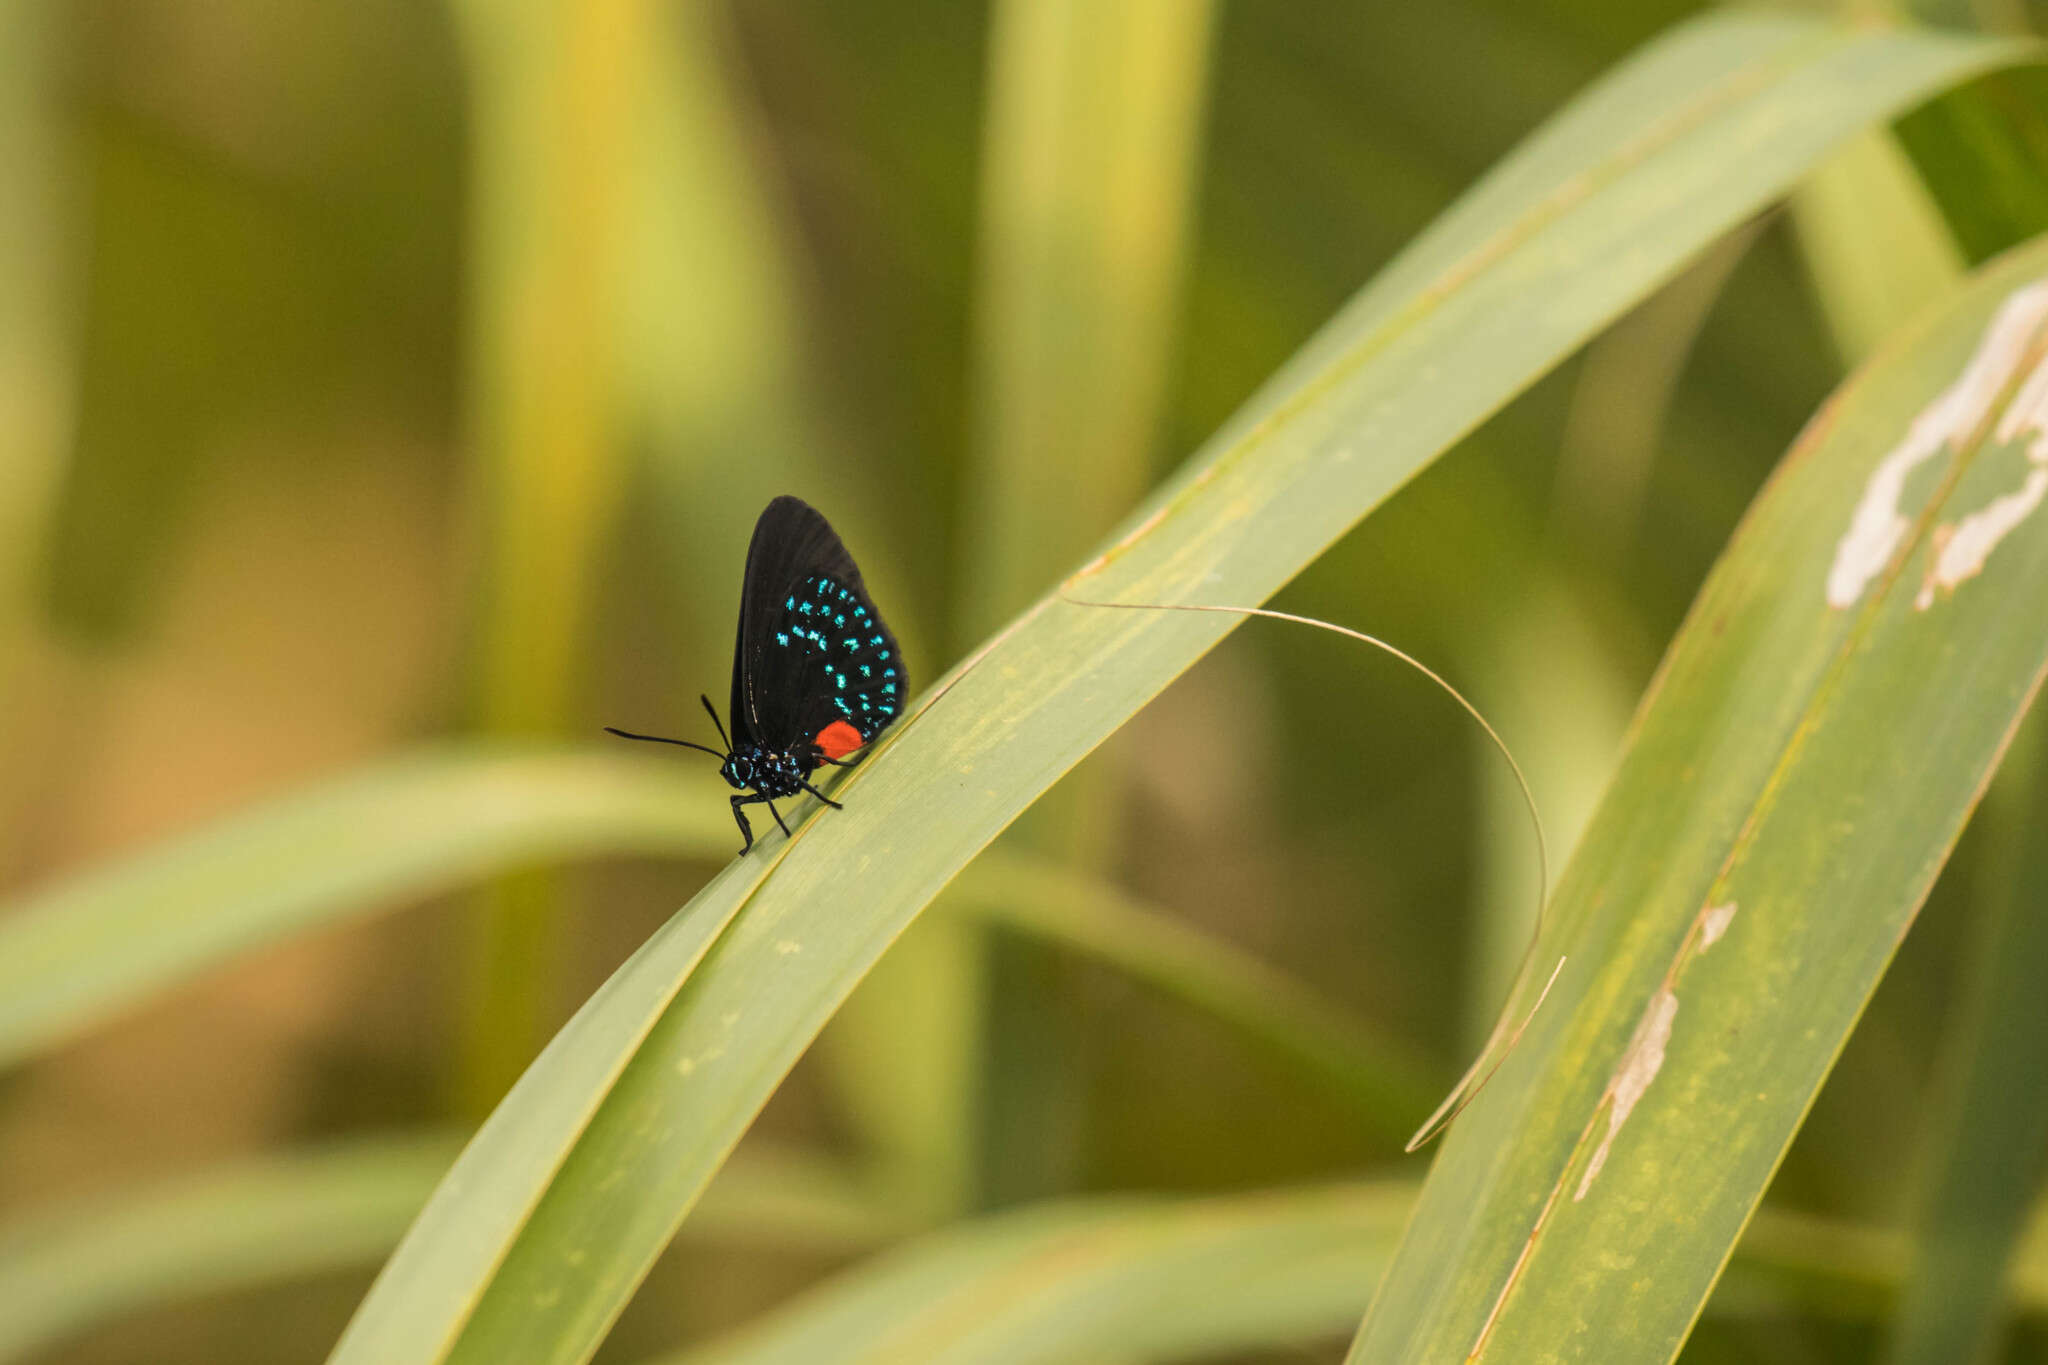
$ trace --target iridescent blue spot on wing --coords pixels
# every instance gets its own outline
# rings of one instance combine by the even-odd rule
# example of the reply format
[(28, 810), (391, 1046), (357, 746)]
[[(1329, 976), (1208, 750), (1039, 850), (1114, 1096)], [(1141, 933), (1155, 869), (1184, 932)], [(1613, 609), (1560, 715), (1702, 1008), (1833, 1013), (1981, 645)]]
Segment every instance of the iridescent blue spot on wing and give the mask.
[(809, 741), (830, 722), (843, 717), (858, 730), (864, 742), (872, 739), (894, 720), (900, 708), (892, 692), (882, 692), (885, 676), (891, 689), (895, 688), (896, 668), (884, 666), (893, 658), (894, 645), (877, 613), (857, 586), (831, 574), (812, 572), (784, 592), (780, 610), (759, 637), (766, 645), (755, 703), (762, 723), (762, 739), (781, 745)]

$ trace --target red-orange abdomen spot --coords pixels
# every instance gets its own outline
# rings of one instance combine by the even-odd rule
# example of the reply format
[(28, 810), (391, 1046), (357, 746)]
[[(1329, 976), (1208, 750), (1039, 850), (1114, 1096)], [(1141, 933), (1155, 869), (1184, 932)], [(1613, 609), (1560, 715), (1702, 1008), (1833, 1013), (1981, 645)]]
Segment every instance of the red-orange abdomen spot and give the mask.
[(832, 723), (819, 732), (813, 742), (827, 759), (838, 760), (862, 747), (864, 741), (859, 731), (851, 723), (841, 720)]

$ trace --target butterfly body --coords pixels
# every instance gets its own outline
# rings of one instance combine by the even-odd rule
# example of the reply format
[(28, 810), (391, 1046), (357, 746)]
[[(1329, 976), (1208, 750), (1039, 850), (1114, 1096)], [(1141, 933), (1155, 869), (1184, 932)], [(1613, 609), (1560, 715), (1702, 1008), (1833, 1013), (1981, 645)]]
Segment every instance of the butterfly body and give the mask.
[[(720, 777), (742, 793), (730, 802), (748, 852), (754, 839), (742, 806), (764, 802), (786, 835), (789, 830), (772, 801), (808, 792), (835, 806), (810, 781), (821, 765), (845, 766), (901, 714), (909, 683), (895, 641), (868, 596), (857, 566), (823, 516), (797, 498), (783, 496), (772, 501), (757, 523), (748, 554), (736, 640), (729, 711), (731, 730), (724, 753), (685, 741), (662, 740), (720, 755)], [(613, 730), (625, 738), (660, 739)], [(706, 698), (715, 726), (719, 719)]]
[(752, 790), (767, 798), (777, 798), (794, 795), (804, 787), (810, 775), (819, 766), (815, 759), (807, 764), (802, 756), (790, 754), (772, 754), (762, 750), (730, 753), (720, 768), (720, 776), (732, 787), (742, 790)]

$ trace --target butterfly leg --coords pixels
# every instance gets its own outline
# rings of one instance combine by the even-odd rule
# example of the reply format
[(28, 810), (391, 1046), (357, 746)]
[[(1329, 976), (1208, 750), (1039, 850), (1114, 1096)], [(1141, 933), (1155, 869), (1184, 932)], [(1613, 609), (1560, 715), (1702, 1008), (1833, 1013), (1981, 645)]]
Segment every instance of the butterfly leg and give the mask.
[(802, 790), (809, 792), (815, 796), (826, 805), (834, 809), (844, 809), (843, 805), (833, 800), (813, 786), (808, 781), (800, 782)]
[(740, 856), (744, 857), (750, 851), (753, 839), (750, 825), (741, 807), (746, 804), (766, 800), (758, 795), (738, 795), (729, 799), (732, 811), (744, 841)]
[(760, 798), (767, 805), (778, 826), (786, 837), (792, 837), (791, 832), (773, 801), (765, 797)]

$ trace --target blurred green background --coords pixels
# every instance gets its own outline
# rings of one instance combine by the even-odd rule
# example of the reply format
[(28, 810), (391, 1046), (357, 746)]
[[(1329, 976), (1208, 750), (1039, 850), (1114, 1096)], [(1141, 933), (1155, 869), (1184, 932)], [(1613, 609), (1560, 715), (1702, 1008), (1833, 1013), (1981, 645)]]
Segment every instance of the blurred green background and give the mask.
[[(834, 518), (926, 682), (1063, 572), (1408, 239), (1573, 91), (1695, 5), (1604, 0), (1457, 0), (1400, 5), (753, 0), (731, 4), (189, 0), (0, 1), (0, 867), (20, 889), (423, 740), (477, 734), (590, 742), (604, 724), (703, 738), (695, 694), (723, 695), (745, 538), (770, 495), (797, 492)], [(1384, 634), (1444, 670), (1496, 720), (1530, 771), (1560, 857), (1599, 788), (1662, 645), (1765, 474), (1867, 337), (1813, 264), (1838, 221), (1817, 198), (1753, 224), (1471, 438), (1292, 586), (1278, 605)], [(1400, 666), (1315, 633), (1260, 623), (1242, 632), (1071, 776), (1008, 838), (1095, 871), (1346, 1004), (1449, 1081), (1483, 1036), (1520, 950), (1533, 874), (1528, 827), (1496, 758), (1449, 701)], [(582, 999), (714, 869), (645, 860), (553, 871), (263, 952), (0, 1079), (0, 1213), (319, 1137), (475, 1119)], [(915, 1220), (1088, 1190), (1220, 1191), (1396, 1167), (1398, 1143), (1213, 1020), (1054, 948), (930, 918), (890, 958), (770, 1107), (755, 1137), (858, 1164)], [(1973, 925), (1968, 840), (1776, 1181), (1777, 1205), (1892, 1224), (1905, 1217), (1955, 977)], [(184, 1304), (94, 1331), (52, 1361), (317, 1361), (367, 1284), (368, 1272)], [(599, 1358), (628, 1360), (746, 1319), (845, 1260), (843, 1249), (750, 1242), (672, 1250)], [(1861, 1360), (1876, 1331), (1788, 1312), (1700, 1329), (1689, 1359)], [(2024, 201), (1958, 245), (1936, 216), (1893, 215), (1932, 280), (2048, 221)], [(1068, 42), (1105, 53), (1094, 86), (1045, 81)], [(2017, 27), (2021, 11), (1942, 16)], [(2036, 1332), (2010, 1358), (2048, 1358)]]

